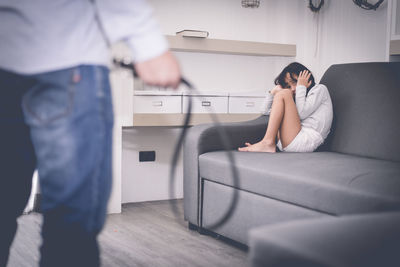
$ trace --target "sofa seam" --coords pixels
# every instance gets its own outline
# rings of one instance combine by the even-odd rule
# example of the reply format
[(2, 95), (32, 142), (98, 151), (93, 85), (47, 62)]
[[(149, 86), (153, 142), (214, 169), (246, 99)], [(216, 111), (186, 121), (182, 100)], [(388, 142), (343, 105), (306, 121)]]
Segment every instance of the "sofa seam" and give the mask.
[[(215, 181), (205, 178), (201, 177), (201, 180), (204, 181), (204, 180), (210, 182), (221, 185), (225, 186), (238, 190), (248, 193), (267, 198), (273, 200), (283, 203), (292, 205), (298, 207), (303, 208), (308, 210), (317, 212), (322, 214), (329, 215), (335, 217), (341, 216), (340, 215), (333, 213), (328, 212), (313, 208), (312, 208), (295, 203), (283, 200), (269, 196), (263, 195), (259, 193), (252, 192), (248, 190), (243, 189), (234, 187), (233, 186), (224, 184), (220, 182)], [(201, 199), (203, 199), (203, 193), (202, 191)], [(203, 212), (203, 210), (200, 211)]]

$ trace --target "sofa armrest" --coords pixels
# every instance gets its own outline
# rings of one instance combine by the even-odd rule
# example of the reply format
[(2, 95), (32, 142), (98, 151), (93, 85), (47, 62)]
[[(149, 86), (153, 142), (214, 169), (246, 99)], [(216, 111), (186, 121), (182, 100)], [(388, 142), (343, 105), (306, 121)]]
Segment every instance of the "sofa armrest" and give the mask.
[[(200, 155), (207, 152), (215, 151), (224, 149), (223, 144), (219, 135), (218, 127), (213, 124), (202, 124), (190, 128), (184, 143), (183, 149), (184, 203), (184, 216), (186, 220), (195, 225), (199, 226), (200, 198), (201, 198), (200, 189), (199, 164), (198, 160)], [(240, 146), (243, 146), (245, 142), (253, 143), (259, 141), (264, 135), (266, 130), (268, 117), (263, 115), (253, 120), (235, 123), (226, 123), (220, 124), (229, 138), (230, 149), (236, 149)]]

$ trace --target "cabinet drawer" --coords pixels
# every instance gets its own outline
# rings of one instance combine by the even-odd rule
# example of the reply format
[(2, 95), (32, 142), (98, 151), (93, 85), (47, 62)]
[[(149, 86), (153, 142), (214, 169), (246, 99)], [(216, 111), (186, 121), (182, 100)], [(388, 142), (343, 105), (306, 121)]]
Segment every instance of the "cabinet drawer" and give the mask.
[(182, 113), (182, 96), (139, 96), (135, 95), (134, 98), (133, 109), (134, 113)]
[(230, 96), (229, 99), (229, 113), (261, 113), (261, 106), (263, 105), (264, 101), (264, 97), (234, 97)]
[[(228, 97), (226, 96), (191, 96), (192, 98), (192, 113), (228, 113)], [(183, 96), (183, 113), (187, 113), (188, 104), (190, 96)]]

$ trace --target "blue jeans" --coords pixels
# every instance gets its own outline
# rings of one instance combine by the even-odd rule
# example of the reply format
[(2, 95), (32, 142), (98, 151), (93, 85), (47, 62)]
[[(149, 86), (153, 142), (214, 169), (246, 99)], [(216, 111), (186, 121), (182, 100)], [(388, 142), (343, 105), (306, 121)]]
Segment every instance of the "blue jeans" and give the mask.
[(0, 122), (6, 133), (1, 139), (5, 149), (1, 154), (2, 174), (0, 181), (1, 192), (7, 197), (6, 205), (0, 200), (1, 210), (7, 210), (5, 218), (7, 227), (1, 230), (1, 234), (8, 238), (0, 237), (0, 260), (7, 261), (8, 251), (16, 230), (16, 219), (22, 212), (30, 193), (30, 182), (34, 168), (38, 169), (41, 192), (41, 209), (44, 218), (42, 230), (43, 243), (41, 249), (41, 266), (99, 266), (99, 253), (97, 237), (104, 224), (108, 200), (111, 188), (112, 131), (113, 121), (112, 102), (107, 68), (99, 66), (78, 66), (72, 68), (29, 76), (15, 74), (0, 70)]

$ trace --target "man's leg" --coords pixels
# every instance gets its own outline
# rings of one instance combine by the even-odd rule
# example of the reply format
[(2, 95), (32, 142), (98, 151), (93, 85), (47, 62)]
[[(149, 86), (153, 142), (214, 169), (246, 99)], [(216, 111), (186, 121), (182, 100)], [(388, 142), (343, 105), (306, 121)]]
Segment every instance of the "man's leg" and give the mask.
[(43, 242), (41, 249), (41, 266), (99, 266), (99, 254), (97, 242), (97, 236), (103, 226), (104, 222), (111, 184), (111, 136), (113, 119), (110, 90), (108, 79), (108, 71), (105, 67), (85, 66), (73, 68), (33, 76), (38, 80), (38, 84), (24, 95), (24, 110), (26, 119), (31, 128), (31, 134), (37, 157), (42, 199), (41, 206), (44, 216), (44, 221), (42, 230)]
[(22, 96), (26, 89), (32, 86), (32, 81), (21, 76), (8, 72), (0, 70), (0, 123), (1, 127), (0, 136), (0, 169), (1, 173), (0, 182), (0, 210), (1, 214), (0, 225), (0, 266), (6, 266), (8, 258), (10, 246), (14, 238), (17, 228), (17, 223), (16, 219), (22, 214), (28, 200), (31, 190), (32, 177), (36, 163), (32, 144), (30, 138), (29, 129), (24, 121), (21, 105)]

